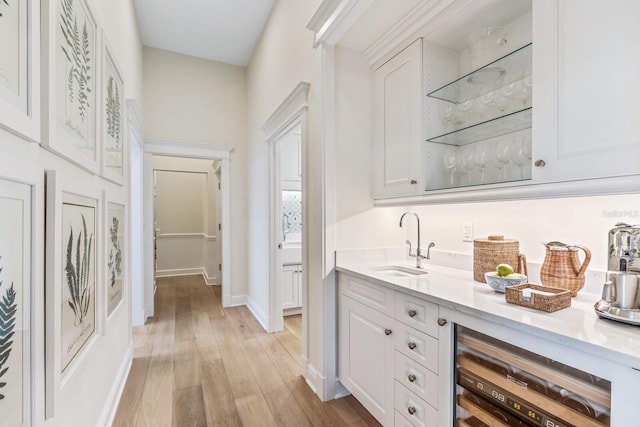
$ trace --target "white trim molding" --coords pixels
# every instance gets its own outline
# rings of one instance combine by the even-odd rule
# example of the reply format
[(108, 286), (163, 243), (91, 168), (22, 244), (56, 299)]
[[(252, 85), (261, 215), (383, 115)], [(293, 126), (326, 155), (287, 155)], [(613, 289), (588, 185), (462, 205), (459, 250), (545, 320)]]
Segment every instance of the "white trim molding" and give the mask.
[(144, 150), (147, 153), (176, 157), (200, 158), (205, 159), (230, 159), (230, 154), (234, 151), (233, 147), (225, 145), (215, 145), (194, 143), (175, 140), (148, 137), (145, 139)]
[(306, 82), (300, 82), (285, 99), (280, 105), (270, 116), (260, 128), (266, 136), (265, 142), (269, 142), (277, 138), (284, 128), (288, 127), (295, 118), (300, 115), (303, 109), (307, 108), (307, 101), (310, 84)]
[(324, 44), (335, 45), (347, 32), (351, 27), (366, 11), (376, 0), (344, 0), (336, 5), (336, 0), (324, 0), (316, 11), (307, 25), (308, 29), (315, 33), (314, 47)]
[(133, 350), (133, 342), (130, 342), (117, 374), (116, 378), (117, 380), (113, 382), (111, 389), (107, 398), (101, 415), (97, 425), (106, 427), (111, 426), (116, 414), (132, 364)]

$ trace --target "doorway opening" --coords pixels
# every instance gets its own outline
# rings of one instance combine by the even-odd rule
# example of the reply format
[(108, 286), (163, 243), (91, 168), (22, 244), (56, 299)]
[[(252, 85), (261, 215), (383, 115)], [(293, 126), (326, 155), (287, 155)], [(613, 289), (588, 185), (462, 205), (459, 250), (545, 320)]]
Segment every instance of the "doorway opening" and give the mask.
[(215, 168), (221, 162), (204, 159), (182, 158), (153, 155), (154, 190), (154, 278), (197, 274), (202, 276), (207, 285), (221, 285), (222, 268), (221, 251), (221, 197), (220, 171)]
[[(230, 209), (230, 155), (232, 151), (232, 147), (188, 143), (176, 141), (159, 140), (147, 138), (144, 145), (143, 178), (144, 184), (143, 193), (144, 271), (144, 278), (143, 295), (146, 317), (154, 316), (154, 294), (155, 262), (154, 237), (157, 228), (154, 224), (154, 184), (158, 174), (154, 174), (154, 156), (163, 156), (175, 158), (179, 160), (196, 159), (206, 160), (209, 166), (213, 164), (213, 173), (219, 185), (219, 199), (220, 213), (218, 217), (217, 224), (209, 228), (217, 228), (215, 241), (220, 240), (220, 282), (222, 286), (222, 306), (231, 306), (231, 261), (230, 256), (231, 252), (230, 235), (231, 226)], [(183, 233), (187, 239), (191, 239), (196, 232), (188, 231)], [(203, 234), (206, 241), (212, 235), (199, 232), (201, 240)], [(219, 265), (213, 264), (211, 270), (215, 271)], [(206, 222), (210, 220), (208, 214)]]

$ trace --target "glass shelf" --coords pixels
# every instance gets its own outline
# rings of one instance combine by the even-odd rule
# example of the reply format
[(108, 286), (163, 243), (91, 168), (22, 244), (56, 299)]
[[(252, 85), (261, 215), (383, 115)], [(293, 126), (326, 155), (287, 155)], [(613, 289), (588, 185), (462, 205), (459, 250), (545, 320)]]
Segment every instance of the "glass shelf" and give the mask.
[(426, 96), (458, 104), (477, 97), (495, 88), (490, 84), (495, 82), (502, 86), (531, 75), (532, 71), (532, 42), (490, 63), (485, 66), (466, 75), (442, 87), (427, 94)]
[(426, 140), (429, 142), (458, 146), (462, 146), (487, 139), (530, 128), (532, 124), (532, 108), (531, 107), (476, 124), (441, 135)]

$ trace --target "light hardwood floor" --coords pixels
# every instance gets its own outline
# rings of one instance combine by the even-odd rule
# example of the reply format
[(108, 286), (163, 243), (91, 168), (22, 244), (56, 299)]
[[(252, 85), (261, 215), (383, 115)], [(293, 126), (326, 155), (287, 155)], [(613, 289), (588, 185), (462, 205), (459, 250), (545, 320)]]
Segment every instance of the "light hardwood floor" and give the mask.
[(193, 427), (206, 426), (248, 426), (379, 426), (375, 419), (351, 396), (328, 402), (321, 402), (307, 385), (301, 375), (301, 340), (296, 335), (301, 328), (300, 316), (285, 319), (286, 329), (282, 332), (268, 335), (245, 307), (222, 309), (219, 286), (206, 286), (200, 276), (182, 276), (159, 279), (155, 300), (155, 317), (142, 326), (134, 329), (134, 358), (113, 426)]

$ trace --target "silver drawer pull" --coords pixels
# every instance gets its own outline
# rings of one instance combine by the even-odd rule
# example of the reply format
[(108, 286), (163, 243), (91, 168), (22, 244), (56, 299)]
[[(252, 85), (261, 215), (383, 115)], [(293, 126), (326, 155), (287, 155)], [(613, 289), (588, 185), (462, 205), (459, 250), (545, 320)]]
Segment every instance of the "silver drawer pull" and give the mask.
[(417, 411), (415, 407), (411, 406), (408, 406), (407, 410), (410, 415), (414, 415)]
[(416, 348), (417, 346), (417, 344), (415, 342), (409, 341), (407, 345), (408, 345), (408, 348), (412, 350)]
[(414, 382), (416, 381), (417, 377), (413, 374), (409, 374), (408, 377), (409, 382), (413, 383)]
[(413, 309), (409, 309), (408, 312), (407, 312), (410, 317), (415, 317), (417, 315), (417, 311)]
[(387, 336), (392, 334), (392, 330), (390, 329), (385, 329), (384, 332), (386, 336), (387, 334)]

